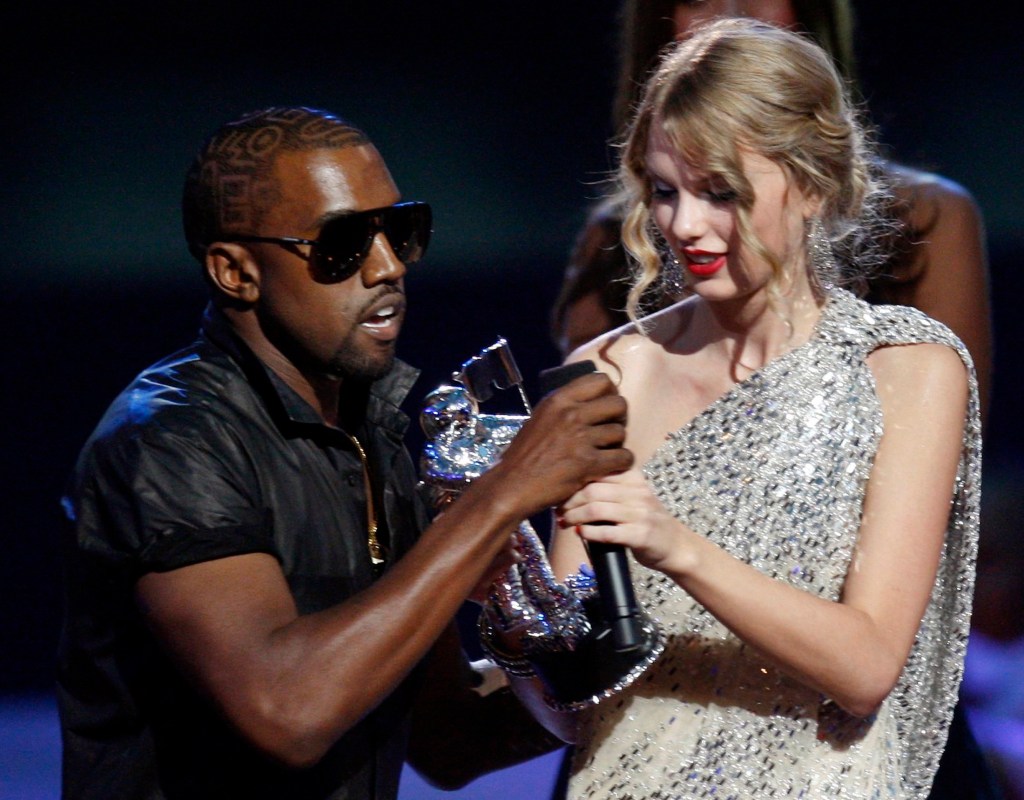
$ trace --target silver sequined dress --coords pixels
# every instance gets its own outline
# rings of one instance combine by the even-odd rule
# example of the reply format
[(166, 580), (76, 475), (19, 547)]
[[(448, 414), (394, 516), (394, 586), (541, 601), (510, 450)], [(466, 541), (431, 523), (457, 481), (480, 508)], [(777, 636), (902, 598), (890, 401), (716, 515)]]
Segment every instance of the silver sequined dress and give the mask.
[[(980, 479), (980, 427), (976, 386), (971, 368), (970, 408), (943, 554), (932, 598), (899, 684), (871, 720), (857, 719), (761, 659), (670, 579), (633, 563), (638, 597), (670, 636), (665, 654), (634, 688), (591, 711), (577, 750), (569, 795), (574, 798), (829, 798), (926, 798), (943, 747), (960, 680), (967, 638), (977, 538)], [(970, 368), (967, 350), (948, 329), (912, 308), (868, 305), (843, 290), (832, 290), (812, 338), (734, 387), (666, 440), (644, 468), (657, 495), (678, 519), (764, 573), (827, 599), (839, 599), (857, 537), (866, 482), (882, 431), (881, 409), (866, 358), (877, 347), (930, 341), (954, 347)]]

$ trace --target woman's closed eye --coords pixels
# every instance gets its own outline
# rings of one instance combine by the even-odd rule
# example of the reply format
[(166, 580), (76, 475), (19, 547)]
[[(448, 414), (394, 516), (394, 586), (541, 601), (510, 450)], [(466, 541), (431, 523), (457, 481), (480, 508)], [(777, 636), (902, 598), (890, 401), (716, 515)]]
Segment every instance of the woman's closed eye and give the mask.
[(703, 194), (712, 202), (716, 204), (727, 204), (735, 202), (739, 195), (735, 190), (724, 184), (712, 184), (704, 189)]
[(665, 199), (673, 197), (678, 192), (675, 188), (665, 183), (658, 181), (654, 181), (652, 184), (652, 196), (659, 199)]

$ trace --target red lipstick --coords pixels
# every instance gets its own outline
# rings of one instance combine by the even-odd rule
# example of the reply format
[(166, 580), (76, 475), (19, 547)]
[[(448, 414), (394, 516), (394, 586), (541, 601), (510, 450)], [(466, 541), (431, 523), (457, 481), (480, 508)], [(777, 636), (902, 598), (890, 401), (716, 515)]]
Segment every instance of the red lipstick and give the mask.
[(699, 277), (704, 277), (712, 275), (721, 269), (726, 264), (726, 255), (695, 249), (684, 249), (684, 254), (686, 261), (686, 268), (693, 274)]

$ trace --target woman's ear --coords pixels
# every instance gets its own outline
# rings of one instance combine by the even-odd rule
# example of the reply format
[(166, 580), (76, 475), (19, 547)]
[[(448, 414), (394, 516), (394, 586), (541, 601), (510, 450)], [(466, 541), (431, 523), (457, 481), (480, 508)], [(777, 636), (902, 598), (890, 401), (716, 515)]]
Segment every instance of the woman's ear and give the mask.
[(825, 208), (825, 204), (822, 198), (816, 195), (805, 195), (803, 203), (803, 215), (806, 220), (812, 219), (821, 215)]
[(204, 261), (204, 267), (209, 280), (217, 289), (229, 299), (249, 305), (253, 304), (259, 299), (260, 271), (258, 264), (246, 247), (233, 243), (213, 242), (207, 249)]

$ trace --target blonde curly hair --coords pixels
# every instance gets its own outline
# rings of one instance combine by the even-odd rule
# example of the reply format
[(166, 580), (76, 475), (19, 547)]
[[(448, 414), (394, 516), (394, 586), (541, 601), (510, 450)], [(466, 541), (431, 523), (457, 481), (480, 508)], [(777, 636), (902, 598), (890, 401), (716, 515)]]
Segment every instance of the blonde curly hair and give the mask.
[[(687, 162), (697, 165), (736, 195), (737, 229), (744, 244), (772, 267), (771, 296), (777, 299), (784, 269), (778, 258), (753, 234), (749, 219), (755, 196), (742, 168), (741, 151), (752, 151), (778, 164), (804, 194), (820, 200), (820, 219), (839, 268), (838, 282), (862, 292), (869, 272), (884, 261), (897, 225), (891, 191), (882, 176), (877, 155), (830, 57), (806, 36), (745, 18), (713, 21), (669, 49), (648, 81), (622, 148), (619, 171), (619, 201), (626, 210), (622, 241), (634, 260), (634, 275), (627, 308), (634, 321), (644, 314), (644, 297), (650, 297), (662, 272), (665, 246), (651, 217), (652, 183), (645, 167), (651, 133), (657, 125)], [(820, 299), (823, 283), (837, 278), (810, 275)]]

